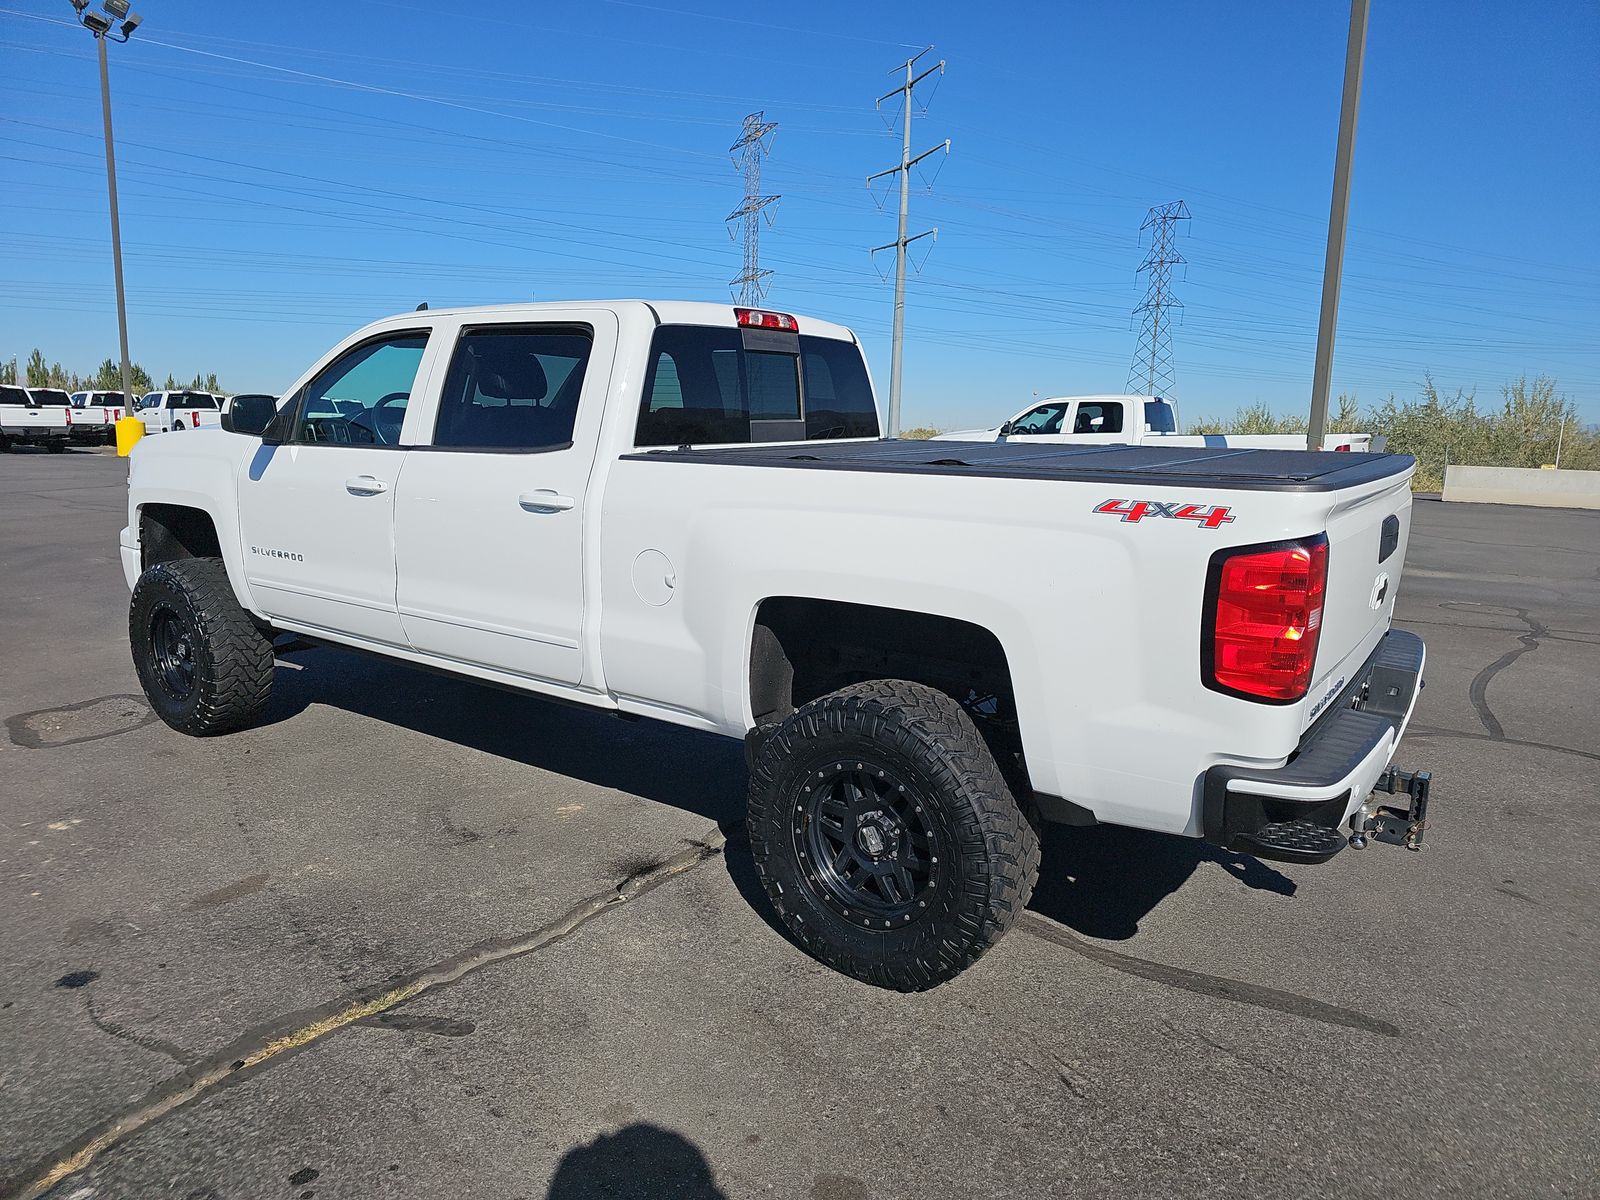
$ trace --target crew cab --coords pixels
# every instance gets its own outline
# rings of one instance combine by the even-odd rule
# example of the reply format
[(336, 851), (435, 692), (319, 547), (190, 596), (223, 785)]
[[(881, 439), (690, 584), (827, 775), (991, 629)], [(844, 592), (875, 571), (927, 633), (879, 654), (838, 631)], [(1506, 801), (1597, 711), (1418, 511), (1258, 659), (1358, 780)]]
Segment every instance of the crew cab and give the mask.
[(7, 451), (15, 445), (41, 445), (51, 452), (58, 453), (66, 449), (69, 437), (69, 416), (65, 407), (39, 401), (29, 389), (14, 385), (0, 385), (0, 451)]
[[(1197, 838), (1263, 857), (1314, 864), (1371, 838), (1420, 843), (1428, 779), (1389, 766), (1422, 682), (1422, 641), (1390, 626), (1410, 527), (1410, 457), (1021, 443), (962, 446), (882, 439), (868, 370), (850, 330), (809, 317), (707, 304), (634, 300), (410, 312), (360, 329), (312, 364), (283, 398), (237, 396), (220, 429), (139, 442), (131, 451), (128, 522), (120, 537), (133, 657), (151, 706), (174, 730), (222, 734), (259, 719), (272, 687), (275, 637), (349, 647), (499, 686), (744, 740), (750, 768), (748, 824), (755, 869), (788, 928), (821, 961), (876, 985), (909, 990), (936, 985), (971, 964), (1019, 915), (1039, 874), (1038, 822), (1113, 823)], [(1406, 794), (1405, 807), (1379, 806), (1375, 785)]]
[[(1283, 450), (1306, 449), (1305, 434), (1180, 434), (1175, 402), (1161, 397), (1133, 395), (1094, 395), (1071, 397), (1053, 397), (1034, 404), (996, 427), (943, 433), (930, 440), (969, 441), (1008, 441), (1021, 438), (1040, 443), (1194, 446)], [(1381, 442), (1368, 433), (1324, 434), (1324, 451), (1368, 451), (1383, 448)]]
[(82, 391), (71, 394), (71, 440), (97, 444), (115, 442), (115, 422), (131, 412), (134, 407), (123, 393), (112, 391)]
[(136, 414), (143, 422), (146, 434), (219, 427), (222, 406), (217, 397), (209, 393), (191, 390), (150, 392), (141, 398)]

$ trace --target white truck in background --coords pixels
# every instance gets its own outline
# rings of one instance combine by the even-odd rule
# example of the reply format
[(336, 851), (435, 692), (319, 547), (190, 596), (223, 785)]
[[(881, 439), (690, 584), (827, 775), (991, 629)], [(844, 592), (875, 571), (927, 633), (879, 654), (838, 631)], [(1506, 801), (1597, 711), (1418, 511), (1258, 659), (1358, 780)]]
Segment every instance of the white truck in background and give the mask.
[(212, 393), (187, 390), (149, 392), (141, 398), (135, 415), (141, 419), (147, 434), (220, 427), (223, 403)]
[[(823, 963), (881, 987), (930, 988), (971, 965), (1021, 914), (1041, 868), (1037, 821), (1119, 824), (1201, 839), (1257, 856), (1311, 865), (1369, 839), (1420, 844), (1428, 779), (1389, 766), (1422, 684), (1423, 642), (1391, 624), (1408, 539), (1411, 457), (1168, 447), (939, 444), (882, 439), (870, 379), (854, 334), (814, 318), (725, 305), (620, 300), (408, 312), (356, 331), (311, 365), (284, 397), (236, 396), (219, 429), (140, 441), (131, 452), (127, 524), (120, 536), (133, 662), (155, 713), (192, 736), (229, 733), (261, 718), (272, 687), (277, 636), (348, 647), (507, 688), (744, 740), (750, 768), (747, 820), (755, 869), (788, 929)], [(1408, 795), (1407, 808), (1379, 806), (1374, 788)]]
[[(996, 427), (942, 433), (932, 440), (999, 442), (1024, 439), (1037, 443), (1193, 446), (1282, 450), (1305, 450), (1305, 434), (1180, 434), (1175, 402), (1160, 397), (1116, 394), (1050, 398), (1036, 403)], [(1324, 435), (1325, 451), (1370, 451), (1383, 449), (1382, 439), (1366, 433)]]
[(134, 405), (123, 393), (112, 391), (82, 391), (71, 394), (71, 440), (95, 444), (115, 443), (115, 422), (133, 411)]
[(27, 389), (14, 385), (0, 385), (0, 451), (8, 451), (15, 445), (41, 445), (54, 454), (66, 450), (70, 433), (69, 405), (61, 406), (41, 402)]

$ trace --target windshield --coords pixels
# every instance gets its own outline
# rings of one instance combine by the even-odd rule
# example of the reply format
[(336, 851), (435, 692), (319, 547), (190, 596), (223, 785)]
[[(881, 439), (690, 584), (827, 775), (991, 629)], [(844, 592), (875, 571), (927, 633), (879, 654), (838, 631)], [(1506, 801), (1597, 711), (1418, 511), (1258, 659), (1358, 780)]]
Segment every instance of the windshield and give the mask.
[(31, 390), (36, 402), (43, 406), (71, 406), (71, 397), (65, 390), (36, 388)]

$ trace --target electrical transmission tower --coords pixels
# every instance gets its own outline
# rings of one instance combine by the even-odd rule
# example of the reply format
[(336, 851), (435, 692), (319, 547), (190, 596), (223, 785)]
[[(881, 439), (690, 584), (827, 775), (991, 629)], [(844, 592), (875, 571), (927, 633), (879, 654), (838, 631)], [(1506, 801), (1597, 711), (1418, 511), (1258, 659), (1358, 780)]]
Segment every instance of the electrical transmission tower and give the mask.
[(894, 242), (874, 248), (872, 254), (892, 247), (896, 249), (895, 288), (890, 391), (887, 435), (892, 438), (899, 437), (904, 324), (905, 280), (908, 244), (927, 236), (937, 237), (938, 227), (907, 237), (910, 171), (913, 166), (941, 150), (948, 153), (951, 144), (948, 139), (913, 158), (911, 151), (911, 136), (913, 91), (918, 83), (936, 73), (942, 76), (946, 65), (944, 60), (914, 76), (914, 63), (933, 49), (929, 47), (904, 63), (905, 81), (901, 86), (879, 98), (877, 104), (880, 110), (884, 101), (898, 95), (902, 97), (903, 107), (902, 156), (898, 165), (867, 177), (868, 187), (877, 179), (899, 173), (899, 202), (898, 235)]
[(730, 238), (737, 236), (732, 223), (740, 221), (743, 245), (743, 270), (729, 283), (741, 305), (760, 306), (768, 289), (766, 281), (772, 272), (759, 267), (759, 237), (762, 211), (779, 199), (779, 195), (761, 195), (761, 160), (769, 153), (768, 138), (777, 128), (777, 122), (764, 122), (764, 112), (755, 112), (744, 117), (741, 138), (730, 147), (735, 167), (742, 173), (745, 190), (743, 203), (728, 216)]
[(1151, 231), (1150, 249), (1138, 270), (1149, 275), (1145, 300), (1132, 311), (1143, 316), (1140, 343), (1131, 367), (1127, 385), (1128, 393), (1171, 397), (1175, 380), (1170, 331), (1171, 323), (1170, 311), (1184, 307), (1170, 291), (1172, 268), (1186, 262), (1174, 245), (1178, 222), (1191, 219), (1185, 201), (1179, 200), (1149, 209), (1140, 231)]

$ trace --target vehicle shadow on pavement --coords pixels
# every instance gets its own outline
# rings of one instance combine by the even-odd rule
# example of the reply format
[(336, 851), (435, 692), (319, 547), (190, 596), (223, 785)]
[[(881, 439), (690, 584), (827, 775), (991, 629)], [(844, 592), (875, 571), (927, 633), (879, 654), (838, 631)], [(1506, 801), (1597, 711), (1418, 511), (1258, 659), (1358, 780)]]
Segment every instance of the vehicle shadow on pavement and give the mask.
[[(605, 713), (420, 670), (374, 657), (319, 647), (295, 651), (275, 673), (272, 702), (262, 724), (291, 720), (312, 704), (325, 704), (553, 773), (676, 807), (713, 821), (728, 839), (724, 860), (729, 876), (745, 901), (773, 930), (793, 942), (756, 876), (743, 826), (747, 770), (739, 741), (648, 720), (621, 720)], [(1125, 940), (1137, 934), (1140, 920), (1206, 863), (1215, 863), (1248, 887), (1285, 896), (1294, 895), (1295, 882), (1263, 862), (1197, 840), (1112, 826), (1043, 828), (1041, 873), (1029, 909), (1082, 935), (1107, 940)]]
[(369, 656), (318, 647), (295, 651), (275, 672), (272, 697), (263, 726), (291, 719), (313, 704), (328, 705), (545, 771), (624, 792), (700, 815), (727, 831), (742, 827), (745, 781), (743, 747), (735, 740), (646, 720), (627, 720), (602, 712), (421, 670)]
[(569, 1151), (560, 1161), (547, 1194), (547, 1200), (582, 1200), (603, 1197), (613, 1200), (655, 1200), (659, 1197), (681, 1197), (685, 1200), (726, 1200), (726, 1193), (717, 1186), (710, 1166), (695, 1144), (679, 1134), (648, 1123), (633, 1123), (611, 1133), (600, 1133), (594, 1140)]
[(1297, 887), (1293, 880), (1259, 860), (1194, 839), (1114, 826), (1074, 827), (1048, 824), (1043, 830), (1040, 879), (1028, 908), (1085, 936), (1120, 941), (1136, 935), (1140, 921), (1166, 897), (1179, 889), (1203, 863), (1216, 863), (1246, 887), (1292, 897)]

